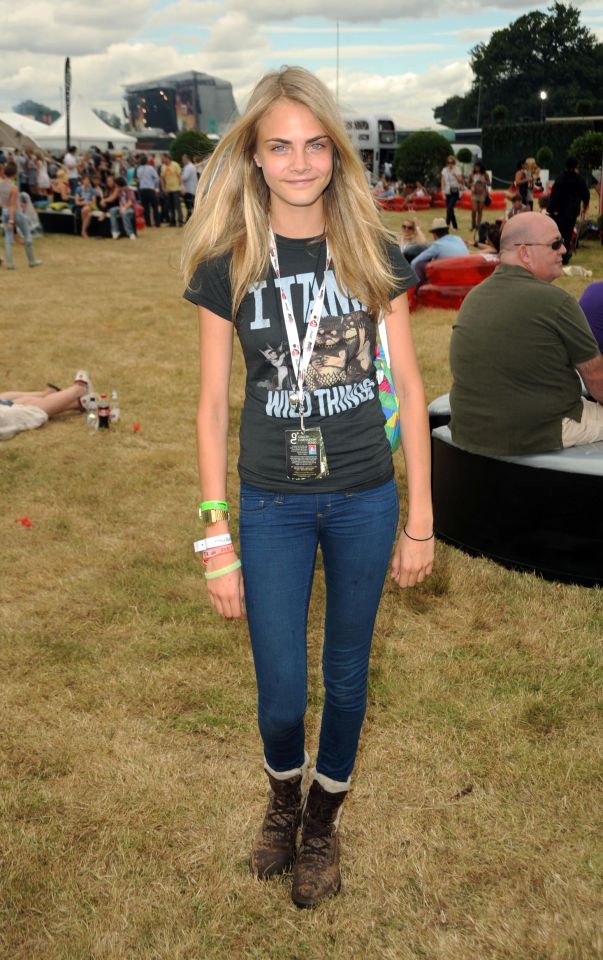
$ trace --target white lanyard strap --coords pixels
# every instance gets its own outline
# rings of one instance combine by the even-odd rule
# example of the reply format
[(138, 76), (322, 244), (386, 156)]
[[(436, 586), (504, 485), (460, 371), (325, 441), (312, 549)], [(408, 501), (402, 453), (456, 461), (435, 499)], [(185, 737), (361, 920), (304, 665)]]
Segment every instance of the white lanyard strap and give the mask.
[[(324, 278), (318, 294), (314, 302), (311, 316), (307, 328), (302, 348), (300, 347), (298, 331), (291, 303), (285, 289), (281, 287), (280, 293), (286, 333), (288, 338), (290, 356), (299, 396), (302, 405), (303, 388), (305, 377), (313, 351), (320, 321), (326, 289), (326, 279), (331, 260), (329, 248), (327, 240), (326, 247), (326, 261)], [(276, 243), (273, 231), (270, 226), (269, 237), (269, 251), (271, 264), (276, 277), (280, 280), (280, 271)]]

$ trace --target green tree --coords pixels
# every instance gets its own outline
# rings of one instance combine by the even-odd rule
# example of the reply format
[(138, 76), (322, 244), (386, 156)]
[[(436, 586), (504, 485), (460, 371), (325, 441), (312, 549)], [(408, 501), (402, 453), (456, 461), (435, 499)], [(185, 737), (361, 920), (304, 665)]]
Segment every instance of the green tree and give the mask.
[(449, 98), (440, 106), (435, 108), (434, 113), (435, 120), (442, 125), (455, 130), (460, 124), (459, 122), (465, 97), (456, 95)]
[(603, 113), (603, 46), (592, 32), (580, 22), (580, 10), (570, 3), (556, 1), (544, 12), (536, 10), (526, 13), (503, 29), (494, 31), (487, 43), (480, 43), (470, 51), (472, 69), (474, 76), (472, 90), (464, 97), (465, 105), (454, 104), (460, 115), (466, 106), (475, 102), (476, 92), (481, 88), (481, 117), (490, 117), (496, 104), (506, 104), (512, 122), (525, 122), (539, 120), (541, 107), (540, 90), (547, 91), (547, 116), (573, 115), (578, 99), (591, 99), (594, 114)]
[(492, 111), (492, 119), (494, 123), (503, 123), (507, 122), (509, 113), (508, 108), (503, 104), (497, 104)]
[(123, 129), (123, 125), (119, 116), (115, 114), (111, 114), (102, 109), (93, 108), (93, 112), (105, 123), (115, 129), (119, 130)]
[(410, 184), (417, 180), (425, 184), (439, 182), (439, 173), (451, 151), (451, 146), (447, 139), (438, 133), (427, 131), (420, 131), (410, 135), (399, 144), (396, 150), (394, 160), (394, 166), (397, 178)]
[(587, 99), (581, 99), (577, 101), (575, 109), (577, 116), (590, 116), (593, 111), (593, 105), (591, 100)]
[(31, 117), (37, 121), (48, 124), (53, 123), (60, 116), (59, 112), (43, 104), (30, 100), (26, 100), (13, 107), (13, 111), (23, 116), (27, 116)]
[(457, 152), (456, 156), (459, 162), (464, 164), (467, 163), (471, 163), (473, 159), (473, 155), (470, 149), (466, 147), (462, 147)]
[(180, 133), (172, 143), (170, 150), (170, 157), (180, 163), (183, 154), (187, 154), (191, 159), (195, 156), (204, 157), (212, 152), (214, 144), (204, 132), (196, 130), (191, 130)]
[(571, 143), (570, 150), (570, 155), (575, 155), (578, 159), (581, 166), (587, 172), (601, 167), (603, 152), (603, 133), (590, 131), (578, 137)]
[(540, 147), (535, 156), (538, 166), (544, 169), (551, 169), (554, 157), (553, 151), (547, 145)]

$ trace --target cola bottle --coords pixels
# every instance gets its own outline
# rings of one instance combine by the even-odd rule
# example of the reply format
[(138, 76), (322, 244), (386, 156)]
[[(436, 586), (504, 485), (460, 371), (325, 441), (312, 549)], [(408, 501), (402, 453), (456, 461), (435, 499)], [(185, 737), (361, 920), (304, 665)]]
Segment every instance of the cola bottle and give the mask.
[(98, 415), (98, 428), (101, 429), (105, 428), (108, 429), (110, 425), (110, 409), (108, 397), (107, 393), (101, 393), (99, 398), (97, 411)]

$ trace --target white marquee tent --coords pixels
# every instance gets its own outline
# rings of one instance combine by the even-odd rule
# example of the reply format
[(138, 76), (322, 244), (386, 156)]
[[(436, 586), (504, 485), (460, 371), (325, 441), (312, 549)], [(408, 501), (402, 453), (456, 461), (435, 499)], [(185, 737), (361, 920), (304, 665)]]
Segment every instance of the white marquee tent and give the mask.
[(39, 135), (48, 132), (48, 126), (14, 112), (0, 112), (0, 145), (10, 148), (15, 147), (31, 148), (37, 145)]
[[(88, 150), (94, 145), (101, 149), (128, 150), (134, 149), (136, 142), (136, 138), (120, 130), (115, 129), (104, 122), (79, 97), (72, 100), (70, 112), (70, 143), (82, 151)], [(52, 124), (44, 128), (43, 133), (35, 137), (38, 142), (45, 150), (56, 151), (64, 151), (66, 147), (66, 118), (64, 114)]]

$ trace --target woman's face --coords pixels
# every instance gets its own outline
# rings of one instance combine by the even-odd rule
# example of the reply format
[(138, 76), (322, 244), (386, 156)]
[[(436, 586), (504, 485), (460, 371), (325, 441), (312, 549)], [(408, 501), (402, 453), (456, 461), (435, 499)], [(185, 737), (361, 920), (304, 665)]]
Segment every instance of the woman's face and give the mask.
[(283, 210), (289, 207), (311, 207), (322, 203), (322, 195), (330, 182), (333, 170), (333, 144), (326, 131), (310, 110), (302, 104), (281, 98), (263, 118), (258, 127), (254, 160), (261, 169), (271, 195), (271, 207)]

